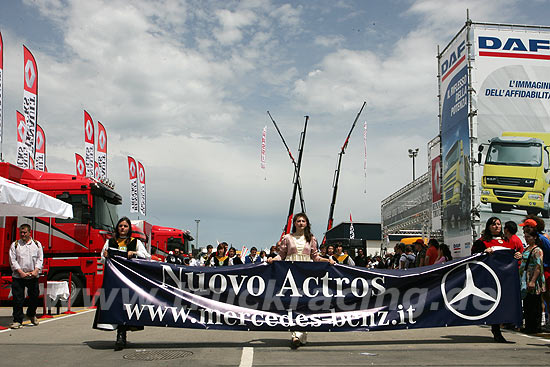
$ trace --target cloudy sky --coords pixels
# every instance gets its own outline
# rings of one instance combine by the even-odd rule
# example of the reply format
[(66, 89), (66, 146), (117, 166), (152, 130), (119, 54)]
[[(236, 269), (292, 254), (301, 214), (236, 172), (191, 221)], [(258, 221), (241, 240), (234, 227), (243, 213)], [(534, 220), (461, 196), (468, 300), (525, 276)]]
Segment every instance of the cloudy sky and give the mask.
[[(549, 25), (549, 1), (489, 0), (474, 1), (402, 0), (237, 1), (117, 0), (5, 0), (0, 2), (0, 28), (4, 42), (4, 159), (15, 163), (16, 135), (15, 110), (22, 108), (23, 86), (23, 43), (33, 52), (39, 68), (39, 121), (47, 135), (47, 164), (50, 171), (75, 174), (74, 152), (83, 153), (83, 108), (106, 126), (109, 140), (108, 174), (125, 200), (118, 214), (128, 215), (129, 188), (126, 155), (131, 155), (143, 162), (147, 171), (148, 209), (147, 221), (156, 224), (188, 229), (196, 236), (195, 219), (200, 219), (199, 245), (224, 240), (237, 246), (269, 246), (279, 238), (288, 210), (292, 188), (293, 165), (265, 111), (271, 111), (295, 157), (305, 115), (310, 115), (302, 167), (302, 182), (307, 210), (317, 237), (322, 237), (327, 224), (333, 178), (339, 151), (363, 100), (368, 103), (351, 138), (343, 161), (334, 224), (348, 220), (351, 211), (354, 221), (380, 222), (380, 201), (412, 180), (412, 164), (406, 150), (420, 147), (417, 163), (417, 177), (427, 171), (427, 142), (438, 134), (437, 69), (437, 46), (444, 47), (463, 25), (469, 8), (472, 21)], [(263, 126), (267, 126), (267, 169), (260, 169), (260, 143)], [(368, 124), (366, 181), (363, 169), (364, 152), (362, 124)]]

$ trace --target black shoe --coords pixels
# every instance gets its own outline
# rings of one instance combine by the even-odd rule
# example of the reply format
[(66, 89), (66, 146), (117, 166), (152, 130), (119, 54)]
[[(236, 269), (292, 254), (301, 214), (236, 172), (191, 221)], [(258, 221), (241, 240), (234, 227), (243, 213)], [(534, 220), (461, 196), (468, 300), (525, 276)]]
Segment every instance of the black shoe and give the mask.
[(300, 339), (296, 337), (293, 337), (291, 340), (291, 345), (290, 343), (291, 349), (297, 349), (301, 344)]
[(500, 330), (497, 332), (493, 331), (493, 337), (495, 342), (500, 343), (508, 343), (506, 339), (505, 339), (500, 331)]
[(126, 347), (127, 341), (126, 335), (126, 331), (124, 330), (117, 330), (117, 336), (115, 344), (115, 351), (119, 351), (123, 349)]

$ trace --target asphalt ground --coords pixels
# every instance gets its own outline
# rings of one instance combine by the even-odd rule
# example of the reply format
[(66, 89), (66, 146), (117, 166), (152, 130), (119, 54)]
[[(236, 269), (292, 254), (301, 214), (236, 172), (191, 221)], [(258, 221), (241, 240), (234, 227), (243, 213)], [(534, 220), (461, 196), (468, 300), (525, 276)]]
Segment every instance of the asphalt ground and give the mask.
[[(95, 310), (77, 307), (73, 315), (55, 315), (50, 319), (42, 319), (40, 325), (34, 327), (26, 320), (22, 328), (0, 330), (0, 341), (1, 365), (6, 366), (114, 366), (179, 366), (183, 365), (200, 366), (441, 366), (550, 366), (550, 334), (528, 335), (512, 331), (502, 331), (505, 338), (514, 343), (502, 344), (493, 342), (489, 326), (476, 326), (422, 329), (399, 331), (308, 333), (308, 344), (296, 350), (290, 350), (290, 332), (274, 332), (199, 331), (187, 329), (148, 327), (143, 331), (128, 333), (129, 346), (122, 351), (113, 351), (115, 332), (96, 331), (91, 327)], [(0, 307), (0, 325), (5, 327), (11, 323), (11, 307)]]

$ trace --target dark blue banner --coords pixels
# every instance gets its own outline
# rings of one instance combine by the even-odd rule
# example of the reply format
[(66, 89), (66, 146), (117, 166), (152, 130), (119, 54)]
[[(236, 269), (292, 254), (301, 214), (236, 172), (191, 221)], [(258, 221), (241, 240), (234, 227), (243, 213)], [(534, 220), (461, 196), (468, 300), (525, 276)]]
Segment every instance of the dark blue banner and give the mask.
[(192, 267), (112, 256), (107, 260), (103, 286), (95, 323), (104, 324), (123, 324), (133, 326), (160, 326), (209, 329), (254, 330), (283, 331), (287, 330), (320, 331), (382, 330), (484, 324), (521, 323), (521, 305), (517, 262), (510, 251), (502, 250), (490, 255), (480, 254), (444, 264), (405, 270), (378, 270), (324, 263), (298, 262), (282, 262), (240, 265), (228, 267)]

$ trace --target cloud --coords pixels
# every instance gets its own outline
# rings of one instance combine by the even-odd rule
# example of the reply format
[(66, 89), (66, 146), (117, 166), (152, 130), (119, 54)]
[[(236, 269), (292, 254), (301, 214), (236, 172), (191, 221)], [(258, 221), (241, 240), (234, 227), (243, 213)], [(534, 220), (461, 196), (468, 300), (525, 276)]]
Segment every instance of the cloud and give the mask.
[(340, 44), (344, 41), (344, 37), (340, 36), (316, 36), (314, 42), (317, 46), (318, 45), (326, 47), (331, 47), (340, 46)]

